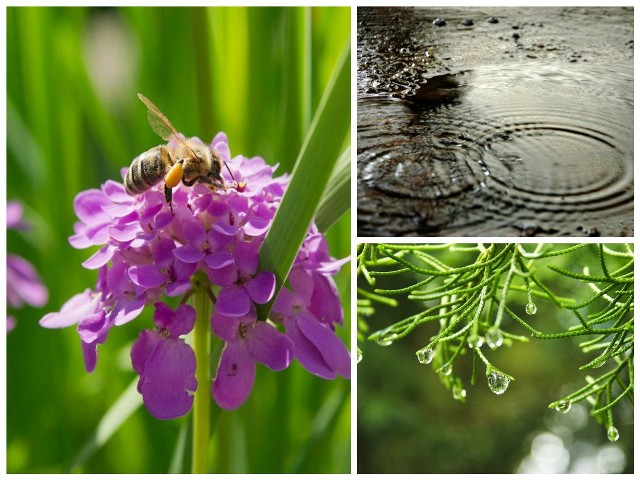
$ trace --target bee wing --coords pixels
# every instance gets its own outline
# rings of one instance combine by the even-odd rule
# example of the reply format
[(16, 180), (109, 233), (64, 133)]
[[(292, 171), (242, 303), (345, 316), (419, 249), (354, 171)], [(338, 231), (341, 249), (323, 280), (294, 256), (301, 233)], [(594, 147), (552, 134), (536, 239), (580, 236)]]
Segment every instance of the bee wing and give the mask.
[(147, 114), (148, 121), (153, 131), (162, 138), (167, 141), (174, 140), (178, 144), (176, 148), (177, 158), (184, 158), (195, 157), (196, 155), (190, 147), (186, 143), (182, 137), (164, 114), (157, 108), (153, 102), (143, 95), (138, 93), (139, 98), (148, 107)]
[(149, 123), (153, 131), (162, 138), (168, 142), (172, 137), (179, 138), (178, 133), (166, 116), (145, 96), (139, 93), (138, 95), (141, 101), (148, 107), (147, 116)]

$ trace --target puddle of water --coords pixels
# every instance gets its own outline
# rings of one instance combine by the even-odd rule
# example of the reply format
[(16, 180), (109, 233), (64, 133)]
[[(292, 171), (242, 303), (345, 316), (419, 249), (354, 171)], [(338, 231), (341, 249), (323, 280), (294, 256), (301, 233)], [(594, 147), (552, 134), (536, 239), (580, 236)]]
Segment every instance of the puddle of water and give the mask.
[[(471, 62), (443, 61), (432, 69), (438, 72), (399, 94), (397, 90), (368, 93), (361, 89), (358, 102), (358, 235), (551, 235), (599, 234), (617, 236), (633, 235), (633, 51), (627, 40), (633, 36), (633, 12), (614, 8), (615, 18), (599, 9), (500, 9), (505, 26), (488, 34), (486, 24), (471, 34), (460, 26), (448, 33), (424, 21), (425, 11), (402, 9), (399, 30), (406, 49), (417, 51), (421, 42), (464, 58), (466, 50), (473, 52)], [(368, 34), (376, 42), (387, 24), (380, 22), (377, 30), (368, 25), (359, 8), (359, 52), (368, 50)], [(518, 40), (533, 36), (526, 45), (548, 53), (546, 58), (530, 58), (529, 48), (503, 44), (512, 30), (520, 32)], [(366, 84), (372, 70), (383, 72), (388, 60), (378, 57), (375, 70), (371, 58), (366, 59), (367, 69), (359, 69), (359, 82)], [(540, 31), (564, 19), (579, 28), (545, 37)], [(451, 10), (477, 24), (485, 14), (477, 9)], [(371, 15), (397, 14), (398, 10), (365, 9)], [(630, 25), (630, 29), (611, 30), (612, 24)], [(422, 76), (431, 69), (423, 64), (418, 74)], [(447, 11), (437, 10), (440, 18)], [(487, 49), (498, 44), (504, 48)]]

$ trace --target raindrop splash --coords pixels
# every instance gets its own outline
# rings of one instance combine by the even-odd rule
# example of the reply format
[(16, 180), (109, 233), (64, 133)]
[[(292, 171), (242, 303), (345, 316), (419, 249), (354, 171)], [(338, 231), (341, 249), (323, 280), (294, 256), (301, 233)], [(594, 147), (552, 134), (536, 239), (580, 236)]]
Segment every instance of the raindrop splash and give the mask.
[(496, 371), (492, 371), (488, 376), (488, 386), (492, 392), (498, 395), (503, 394), (507, 390), (510, 380), (507, 376), (501, 373)]

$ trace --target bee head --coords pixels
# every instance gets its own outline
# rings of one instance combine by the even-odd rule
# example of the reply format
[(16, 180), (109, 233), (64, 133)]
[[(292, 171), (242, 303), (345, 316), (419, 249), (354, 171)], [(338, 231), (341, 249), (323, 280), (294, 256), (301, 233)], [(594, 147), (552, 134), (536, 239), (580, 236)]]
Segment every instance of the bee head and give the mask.
[(209, 173), (209, 177), (213, 178), (223, 184), (224, 184), (224, 180), (221, 176), (222, 165), (222, 161), (220, 156), (218, 152), (212, 149), (211, 151), (211, 165)]

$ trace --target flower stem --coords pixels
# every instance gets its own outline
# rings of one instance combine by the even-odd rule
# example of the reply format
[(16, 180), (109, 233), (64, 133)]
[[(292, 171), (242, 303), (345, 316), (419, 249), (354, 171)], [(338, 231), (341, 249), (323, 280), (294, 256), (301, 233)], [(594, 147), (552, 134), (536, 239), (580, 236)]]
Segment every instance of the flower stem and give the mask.
[(192, 304), (196, 311), (196, 322), (193, 334), (193, 345), (197, 361), (196, 376), (198, 384), (194, 399), (193, 415), (192, 473), (207, 473), (210, 436), (210, 417), (211, 413), (210, 382), (210, 354), (211, 342), (210, 329), (211, 301), (207, 293), (209, 286), (207, 276), (196, 274), (192, 279), (192, 284), (194, 288), (194, 294), (191, 299)]

